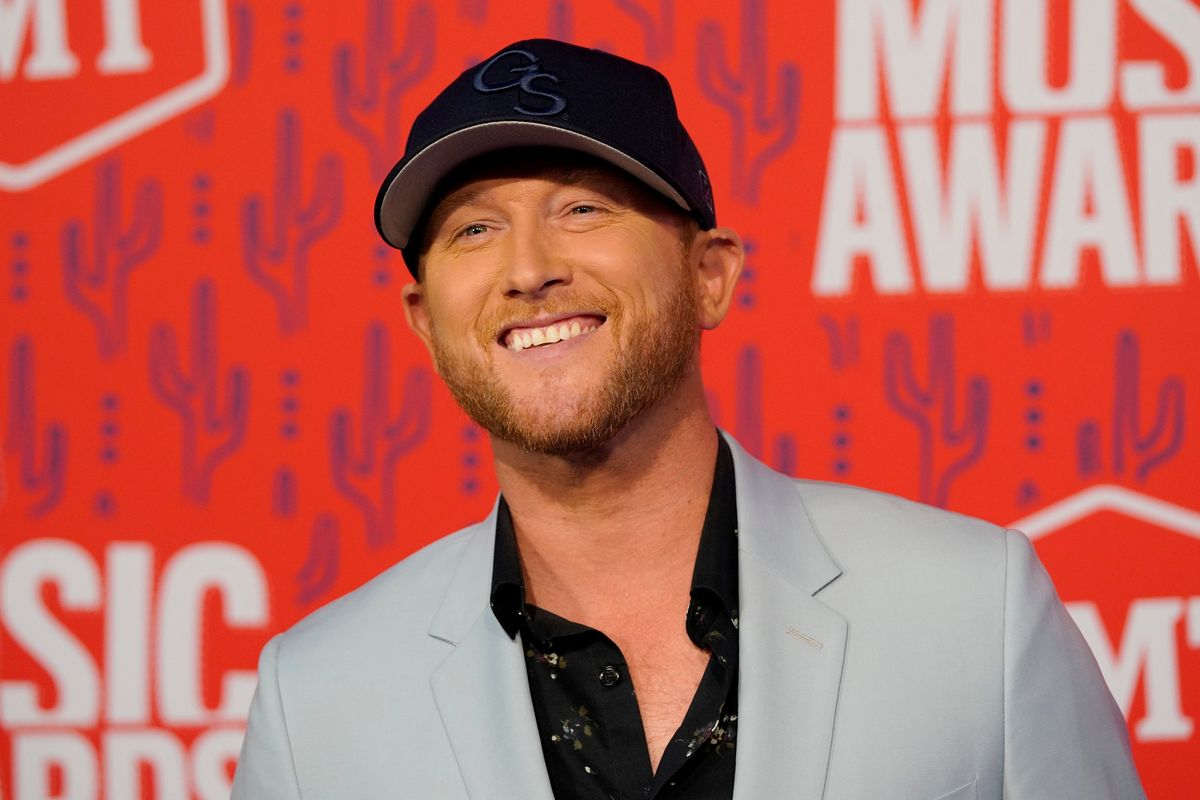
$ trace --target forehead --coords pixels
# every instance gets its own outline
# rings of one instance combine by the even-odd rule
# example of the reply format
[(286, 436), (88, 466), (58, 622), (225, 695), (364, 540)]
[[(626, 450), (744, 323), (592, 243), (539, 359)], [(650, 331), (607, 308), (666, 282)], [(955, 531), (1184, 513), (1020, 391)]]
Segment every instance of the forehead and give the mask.
[(535, 180), (565, 185), (583, 185), (622, 195), (628, 195), (629, 199), (653, 205), (670, 204), (667, 200), (621, 170), (598, 158), (572, 151), (542, 148), (507, 150), (485, 155), (467, 162), (454, 170), (438, 185), (427, 206), (427, 218), (444, 216), (447, 212), (494, 188)]

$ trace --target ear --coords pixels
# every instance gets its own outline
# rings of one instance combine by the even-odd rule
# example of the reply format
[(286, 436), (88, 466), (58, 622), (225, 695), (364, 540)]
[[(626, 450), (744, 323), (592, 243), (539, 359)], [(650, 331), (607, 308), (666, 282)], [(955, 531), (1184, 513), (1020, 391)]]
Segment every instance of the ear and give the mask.
[(697, 305), (698, 321), (703, 329), (710, 330), (717, 327), (726, 315), (731, 304), (736, 283), (744, 265), (745, 255), (744, 245), (739, 234), (731, 228), (721, 227), (699, 232), (696, 237), (695, 246), (701, 249), (696, 275), (698, 292)]
[(414, 282), (406, 285), (402, 290), (402, 298), (406, 322), (410, 328), (422, 342), (430, 354), (431, 360), (434, 356), (432, 330), (432, 325), (427, 305), (427, 299), (424, 286), (419, 282)]

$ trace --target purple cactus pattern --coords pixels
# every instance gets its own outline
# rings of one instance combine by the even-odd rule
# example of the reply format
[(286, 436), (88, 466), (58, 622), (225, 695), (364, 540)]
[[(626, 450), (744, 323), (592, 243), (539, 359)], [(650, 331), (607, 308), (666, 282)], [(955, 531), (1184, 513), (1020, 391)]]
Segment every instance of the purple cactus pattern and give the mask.
[(821, 315), (818, 321), (827, 339), (830, 365), (834, 371), (841, 371), (849, 366), (857, 364), (859, 360), (859, 322), (857, 318), (851, 317), (842, 322), (828, 315)]
[(397, 471), (399, 461), (429, 435), (432, 413), (432, 378), (425, 367), (411, 367), (405, 375), (402, 397), (394, 413), (391, 407), (389, 387), (391, 366), (387, 328), (377, 320), (368, 326), (364, 347), (364, 379), (356, 437), (354, 416), (345, 408), (335, 410), (330, 419), (330, 457), (335, 487), (356, 506), (364, 518), (367, 542), (370, 547), (381, 547), (394, 541), (397, 504)]
[(731, 121), (732, 187), (734, 198), (750, 204), (757, 202), (761, 180), (767, 166), (787, 149), (795, 138), (798, 127), (802, 76), (797, 65), (789, 61), (779, 65), (774, 75), (770, 74), (766, 43), (766, 13), (764, 0), (742, 0), (740, 4), (739, 59), (735, 66), (729, 61), (726, 34), (723, 24), (712, 19), (701, 23), (698, 34), (698, 78), (701, 89), (713, 102), (727, 113)]
[(149, 349), (149, 373), (151, 390), (160, 401), (178, 415), (182, 428), (182, 449), (181, 470), (183, 495), (196, 502), (208, 503), (213, 473), (218, 465), (242, 446), (246, 428), (250, 387), (249, 372), (242, 366), (231, 366), (224, 376), (224, 403), (221, 402), (220, 384), (222, 380), (216, 328), (217, 308), (215, 289), (211, 281), (203, 280), (197, 284), (192, 296), (191, 331), (186, 369), (183, 365), (175, 328), (166, 323), (159, 323), (152, 328)]
[(4, 445), (5, 450), (16, 454), (19, 465), (18, 481), (24, 490), (37, 498), (28, 510), (33, 517), (43, 516), (57, 506), (62, 498), (66, 479), (68, 444), (67, 429), (59, 423), (51, 423), (43, 429), (38, 425), (34, 344), (28, 336), (18, 336), (12, 344), (9, 356), (9, 416)]
[(277, 143), (273, 192), (268, 211), (262, 198), (254, 194), (245, 199), (241, 214), (243, 259), (248, 275), (270, 294), (276, 305), (280, 330), (285, 336), (301, 330), (307, 323), (309, 252), (315, 243), (335, 228), (342, 214), (343, 192), (343, 159), (333, 151), (327, 152), (319, 159), (311, 181), (311, 195), (308, 202), (302, 201), (301, 124), (295, 109), (285, 108), (278, 114), (276, 130)]
[[(766, 458), (762, 416), (763, 401), (762, 394), (762, 379), (763, 371), (760, 351), (756, 345), (745, 345), (737, 355), (735, 396), (736, 400), (734, 433), (740, 443), (753, 455), (760, 458)], [(788, 434), (778, 434), (772, 442), (772, 466), (788, 474), (795, 474), (798, 466), (798, 449), (794, 437)]]
[(307, 557), (295, 576), (297, 587), (295, 599), (296, 604), (302, 606), (311, 603), (327, 591), (337, 578), (340, 562), (340, 525), (338, 519), (331, 514), (322, 514), (314, 522), (309, 540)]
[(141, 181), (134, 192), (132, 214), (124, 226), (121, 219), (121, 166), (119, 160), (111, 159), (100, 164), (96, 171), (90, 242), (84, 221), (72, 219), (63, 226), (61, 236), (62, 268), (65, 295), (69, 302), (84, 314), (95, 326), (100, 357), (106, 361), (124, 349), (127, 337), (128, 289), (130, 272), (150, 258), (160, 244), (163, 224), (163, 195), (161, 182), (151, 179)]
[(333, 55), (333, 93), (335, 114), (340, 125), (364, 146), (367, 153), (369, 170), (376, 179), (382, 178), (402, 150), (408, 121), (402, 113), (401, 102), (406, 92), (426, 77), (432, 68), (436, 27), (434, 9), (429, 3), (419, 2), (410, 7), (404, 26), (403, 39), (397, 50), (394, 0), (368, 0), (366, 28), (362, 46), (357, 53), (354, 45), (345, 43), (336, 48)]
[(548, 35), (552, 38), (571, 42), (574, 38), (574, 29), (575, 25), (573, 8), (569, 0), (550, 0), (548, 26)]
[(1103, 469), (1103, 459), (1101, 454), (1102, 444), (1102, 434), (1099, 424), (1094, 420), (1087, 420), (1079, 425), (1076, 438), (1077, 460), (1077, 472), (1081, 478), (1091, 478), (1100, 474)]
[(1185, 391), (1182, 377), (1170, 375), (1159, 384), (1153, 421), (1143, 430), (1140, 409), (1141, 370), (1140, 363), (1140, 346), (1136, 334), (1129, 329), (1119, 333), (1116, 349), (1116, 381), (1113, 411), (1113, 462), (1115, 471), (1121, 475), (1126, 468), (1126, 460), (1137, 461), (1133, 469), (1137, 480), (1144, 481), (1152, 470), (1160, 466), (1177, 454), (1184, 438), (1185, 422)]
[(887, 337), (884, 348), (884, 378), (885, 398), (892, 408), (916, 427), (919, 435), (919, 499), (946, 508), (951, 485), (964, 471), (980, 459), (986, 446), (990, 400), (990, 386), (984, 378), (977, 376), (970, 377), (961, 389), (956, 383), (953, 320), (948, 316), (934, 315), (929, 322), (929, 352), (926, 379), (922, 382), (915, 370), (912, 341), (902, 332), (894, 332)]
[[(1119, 333), (1115, 348), (1115, 377), (1111, 443), (1112, 473), (1123, 476), (1131, 468), (1136, 481), (1145, 481), (1150, 472), (1166, 463), (1179, 452), (1185, 434), (1185, 389), (1183, 379), (1176, 375), (1165, 377), (1158, 386), (1154, 416), (1144, 428), (1140, 402), (1142, 381), (1139, 340), (1133, 331), (1126, 329)], [(1086, 420), (1080, 425), (1077, 435), (1077, 464), (1080, 475), (1092, 475), (1102, 471), (1101, 443), (1102, 433), (1100, 425), (1094, 420)]]
[(298, 481), (294, 470), (286, 466), (278, 466), (274, 473), (272, 482), (271, 501), (271, 509), (273, 513), (281, 517), (290, 517), (296, 514), (298, 502)]
[(230, 24), (232, 45), (230, 83), (235, 86), (243, 86), (247, 81), (251, 72), (254, 33), (255, 29), (254, 8), (250, 2), (235, 2), (230, 9)]
[(646, 59), (653, 62), (659, 61), (671, 55), (674, 48), (674, 35), (676, 27), (675, 0), (657, 0), (657, 2), (639, 2), (635, 0), (614, 0), (615, 6), (630, 16), (642, 31), (645, 48)]

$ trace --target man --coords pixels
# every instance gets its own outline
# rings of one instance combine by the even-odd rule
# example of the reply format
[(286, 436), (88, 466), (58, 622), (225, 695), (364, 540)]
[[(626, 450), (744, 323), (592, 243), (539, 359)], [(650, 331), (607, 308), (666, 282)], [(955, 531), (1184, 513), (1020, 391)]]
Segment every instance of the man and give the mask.
[(405, 154), (381, 188), (375, 218), (385, 240), (400, 248), (417, 281), (404, 289), (405, 314), (460, 404), (490, 434), (501, 495), (490, 517), (425, 549), (276, 638), (265, 649), (234, 793), (237, 798), (805, 798), (809, 800), (1032, 798), (1095, 800), (1144, 797), (1130, 760), (1123, 720), (1083, 642), (1023, 535), (866, 490), (790, 480), (760, 464), (712, 426), (698, 368), (700, 332), (721, 323), (744, 259), (738, 234), (717, 226), (705, 166), (680, 122), (665, 78), (642, 65), (558, 42), (535, 40), (512, 45), (458, 78), (416, 120)]

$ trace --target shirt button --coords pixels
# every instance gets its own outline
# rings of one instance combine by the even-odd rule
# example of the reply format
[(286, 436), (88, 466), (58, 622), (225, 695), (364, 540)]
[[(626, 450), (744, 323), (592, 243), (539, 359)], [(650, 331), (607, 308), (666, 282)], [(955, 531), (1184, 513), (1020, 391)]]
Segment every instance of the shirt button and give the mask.
[(599, 675), (599, 679), (602, 685), (606, 687), (611, 687), (620, 681), (621, 675), (613, 666), (609, 665), (604, 668)]

